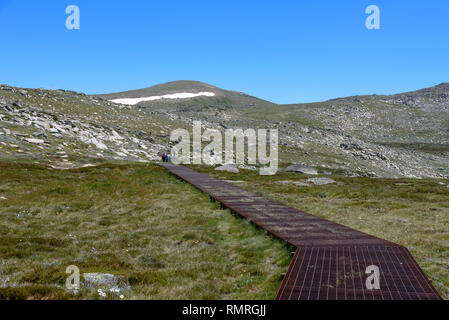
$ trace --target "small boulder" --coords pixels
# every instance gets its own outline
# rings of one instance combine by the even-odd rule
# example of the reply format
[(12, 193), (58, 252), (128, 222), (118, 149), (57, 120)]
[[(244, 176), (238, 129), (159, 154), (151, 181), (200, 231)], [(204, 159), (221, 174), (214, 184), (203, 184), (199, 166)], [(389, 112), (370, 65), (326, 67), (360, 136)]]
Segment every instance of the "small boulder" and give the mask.
[(301, 182), (294, 182), (295, 185), (298, 186), (310, 187), (311, 185), (307, 183)]
[(38, 139), (29, 138), (25, 139), (27, 142), (35, 144), (43, 144), (45, 141), (41, 139)]
[(46, 132), (36, 132), (32, 135), (37, 138), (44, 139), (48, 138), (48, 136)]
[(14, 110), (7, 105), (4, 105), (3, 108), (7, 111), (11, 112)]
[(307, 179), (307, 181), (313, 183), (315, 185), (324, 185), (336, 183), (337, 182), (332, 179), (328, 178), (309, 178), (311, 179)]
[(111, 274), (103, 273), (84, 273), (84, 279), (87, 284), (91, 286), (103, 286), (114, 287), (118, 285), (120, 279), (116, 276)]
[(284, 184), (293, 184), (297, 186), (303, 186), (308, 187), (311, 185), (301, 181), (286, 180), (283, 180), (281, 181), (276, 181), (273, 183)]
[(288, 167), (284, 170), (287, 172), (295, 172), (312, 175), (316, 175), (318, 174), (318, 170), (316, 168), (307, 166), (299, 165), (293, 165)]
[(89, 141), (93, 144), (99, 149), (104, 150), (108, 148), (105, 144), (99, 141), (94, 137)]
[(224, 171), (234, 173), (239, 173), (239, 171), (237, 167), (233, 164), (225, 164), (225, 165), (215, 168), (216, 171)]

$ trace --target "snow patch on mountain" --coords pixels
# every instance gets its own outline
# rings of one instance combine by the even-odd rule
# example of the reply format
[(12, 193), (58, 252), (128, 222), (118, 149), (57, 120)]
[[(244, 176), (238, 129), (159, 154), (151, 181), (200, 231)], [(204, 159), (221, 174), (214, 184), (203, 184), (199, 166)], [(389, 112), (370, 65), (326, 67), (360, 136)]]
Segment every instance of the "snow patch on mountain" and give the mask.
[(180, 93), (170, 94), (159, 96), (154, 96), (138, 98), (124, 98), (109, 100), (112, 102), (120, 104), (133, 105), (135, 105), (141, 102), (158, 100), (163, 99), (181, 99), (192, 98), (201, 96), (205, 96), (210, 97), (215, 96), (215, 93), (211, 92), (201, 92), (199, 93)]

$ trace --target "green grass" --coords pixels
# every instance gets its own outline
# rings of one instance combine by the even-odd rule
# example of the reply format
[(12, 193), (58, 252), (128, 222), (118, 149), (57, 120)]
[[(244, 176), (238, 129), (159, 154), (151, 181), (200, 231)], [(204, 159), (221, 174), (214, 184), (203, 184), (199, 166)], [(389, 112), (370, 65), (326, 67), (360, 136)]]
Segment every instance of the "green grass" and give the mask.
[[(286, 271), (290, 258), (290, 249), (281, 241), (273, 239), (262, 230), (255, 228), (245, 220), (233, 217), (227, 210), (222, 210), (205, 195), (191, 186), (176, 179), (166, 171), (154, 165), (106, 163), (94, 167), (65, 171), (51, 170), (39, 165), (0, 162), (0, 195), (8, 199), (0, 201), (0, 299), (81, 299), (100, 298), (95, 288), (84, 286), (77, 296), (65, 289), (66, 266), (77, 265), (83, 273), (100, 272), (118, 275), (125, 299), (273, 299), (281, 283), (280, 274)], [(257, 172), (243, 170), (239, 175), (215, 171), (209, 167), (194, 166), (197, 170), (222, 179), (246, 181), (237, 185), (302, 210), (406, 246), (445, 299), (449, 299), (449, 188), (439, 184), (440, 180), (351, 178), (335, 174), (330, 176), (338, 183), (319, 187), (300, 187), (290, 184), (277, 184), (273, 182), (284, 180), (304, 180), (308, 176), (280, 171), (277, 176), (259, 176)]]
[(221, 179), (246, 181), (237, 185), (296, 208), (306, 211), (317, 216), (325, 218), (407, 247), (411, 252), (428, 277), (432, 280), (435, 287), (445, 299), (449, 299), (449, 190), (446, 186), (449, 181), (444, 181), (445, 186), (439, 184), (442, 180), (393, 179), (353, 178), (337, 175), (324, 176), (335, 179), (338, 183), (323, 186), (301, 187), (291, 184), (278, 184), (273, 182), (285, 180), (301, 181), (309, 176), (281, 171), (275, 176), (259, 176), (257, 171), (242, 170), (240, 174), (235, 174), (215, 171), (210, 167), (194, 166), (195, 169)]
[(281, 282), (281, 274), (285, 272), (290, 260), (290, 250), (285, 243), (271, 238), (265, 231), (257, 229), (245, 220), (233, 217), (227, 210), (222, 210), (205, 195), (191, 186), (176, 179), (163, 169), (153, 165), (108, 163), (88, 168), (63, 171), (53, 170), (37, 165), (0, 162), (0, 195), (8, 199), (0, 201), (0, 299), (82, 299), (101, 298), (94, 287), (83, 285), (77, 296), (65, 289), (66, 266), (77, 265), (82, 273), (110, 273), (119, 277), (125, 299), (274, 299)]

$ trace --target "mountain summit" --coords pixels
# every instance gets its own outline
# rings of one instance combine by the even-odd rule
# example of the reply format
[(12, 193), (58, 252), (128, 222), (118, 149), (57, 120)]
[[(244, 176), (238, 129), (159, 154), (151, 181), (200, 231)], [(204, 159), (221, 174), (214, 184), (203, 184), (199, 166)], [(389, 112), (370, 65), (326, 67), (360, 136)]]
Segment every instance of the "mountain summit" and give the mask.
[(151, 101), (164, 102), (177, 102), (184, 99), (196, 99), (194, 103), (213, 104), (215, 101), (222, 105), (231, 106), (238, 106), (247, 107), (259, 105), (270, 106), (274, 105), (273, 103), (257, 98), (241, 92), (225, 90), (212, 85), (197, 81), (185, 80), (179, 80), (165, 83), (146, 88), (116, 93), (97, 95), (102, 98), (112, 101), (123, 102), (125, 105), (128, 100), (130, 105), (137, 104), (147, 104), (151, 105)]

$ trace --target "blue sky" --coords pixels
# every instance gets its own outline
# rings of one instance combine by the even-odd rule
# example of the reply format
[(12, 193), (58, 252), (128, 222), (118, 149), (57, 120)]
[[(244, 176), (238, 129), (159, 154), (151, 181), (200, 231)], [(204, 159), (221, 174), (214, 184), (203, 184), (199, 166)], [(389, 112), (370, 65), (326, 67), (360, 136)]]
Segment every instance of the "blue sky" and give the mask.
[[(0, 83), (23, 87), (63, 88), (88, 93), (105, 93), (141, 88), (173, 80), (199, 80), (227, 89), (242, 91), (278, 103), (309, 102), (350, 95), (375, 93), (384, 94), (413, 90), (449, 81), (449, 0), (418, 1), (408, 0), (381, 1), (331, 0), (284, 1), (246, 0), (200, 0), (178, 1), (131, 0), (127, 1), (83, 0), (59, 1), (0, 0), (0, 29), (2, 33), (2, 44), (0, 52)], [(378, 5), (381, 15), (381, 30), (368, 30), (365, 26), (365, 8), (371, 4)], [(81, 14), (81, 30), (67, 30), (65, 8), (72, 4), (79, 6)]]

